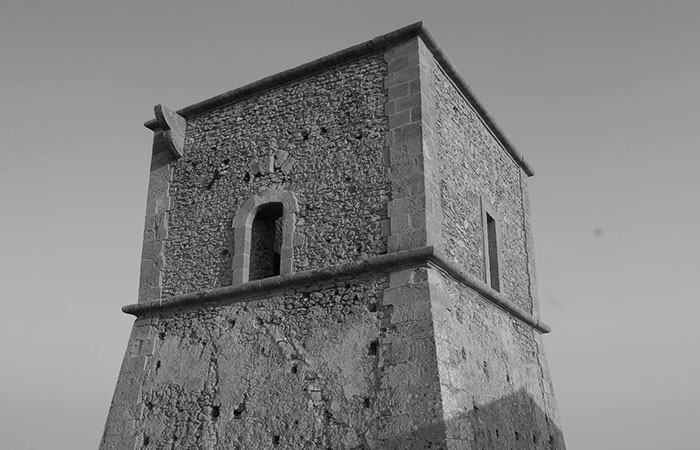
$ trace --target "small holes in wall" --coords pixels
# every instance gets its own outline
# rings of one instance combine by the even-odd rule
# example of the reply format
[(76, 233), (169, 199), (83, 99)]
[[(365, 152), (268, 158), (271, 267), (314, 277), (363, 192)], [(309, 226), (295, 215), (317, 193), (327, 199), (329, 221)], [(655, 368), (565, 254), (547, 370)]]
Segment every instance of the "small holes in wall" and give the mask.
[(310, 134), (308, 130), (305, 129), (301, 131), (302, 138), (305, 140), (308, 140)]
[(150, 441), (150, 437), (148, 436), (144, 436), (143, 441), (143, 446), (145, 447), (149, 445)]
[(370, 398), (366, 397), (365, 397), (363, 401), (363, 407), (365, 408), (369, 408), (371, 404)]
[(517, 442), (520, 438), (520, 435), (516, 430), (514, 433), (514, 437)]
[(222, 175), (218, 169), (215, 169), (212, 175), (212, 177), (208, 184), (207, 183), (206, 189), (209, 190), (212, 188), (216, 181), (220, 179)]
[(230, 159), (228, 158), (226, 158), (222, 161), (223, 165), (229, 165), (230, 163)]
[(275, 446), (279, 445), (280, 440), (280, 436), (278, 435), (273, 435), (272, 438), (272, 444)]
[(376, 341), (372, 341), (369, 346), (368, 355), (372, 356), (376, 356), (378, 353), (379, 344), (378, 341), (374, 340)]
[(227, 249), (225, 249), (221, 251), (221, 255), (224, 256), (228, 256), (230, 253), (231, 252)]
[(367, 307), (369, 312), (373, 312), (371, 313), (377, 312), (377, 304), (375, 303), (370, 303)]
[(328, 409), (324, 410), (324, 422), (325, 424), (329, 424), (333, 418), (333, 416), (332, 414)]
[(220, 414), (220, 406), (212, 406), (211, 412), (211, 416), (214, 420), (218, 418)]
[(236, 409), (234, 411), (234, 418), (239, 419), (240, 419), (242, 415), (246, 408), (245, 402), (241, 403), (240, 403)]
[(298, 371), (298, 366), (299, 365), (295, 364), (291, 367), (291, 372), (292, 374), (296, 374)]
[(325, 135), (328, 131), (326, 127), (321, 127), (320, 129), (320, 133), (323, 135)]

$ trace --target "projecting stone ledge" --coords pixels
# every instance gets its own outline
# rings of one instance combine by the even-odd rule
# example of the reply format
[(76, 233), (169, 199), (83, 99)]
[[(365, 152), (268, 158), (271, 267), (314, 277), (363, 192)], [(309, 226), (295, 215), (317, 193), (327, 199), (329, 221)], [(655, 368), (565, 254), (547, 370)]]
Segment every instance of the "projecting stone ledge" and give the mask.
[(543, 334), (551, 332), (550, 327), (513, 303), (510, 299), (488, 286), (482, 281), (474, 277), (465, 270), (447, 259), (445, 255), (431, 246), (427, 246), (373, 257), (361, 262), (346, 264), (277, 276), (248, 282), (240, 285), (186, 294), (163, 299), (143, 302), (124, 306), (121, 311), (138, 317), (149, 314), (174, 309), (190, 309), (204, 306), (221, 305), (253, 300), (261, 294), (269, 295), (273, 292), (334, 279), (383, 270), (389, 271), (414, 264), (429, 264), (441, 270), (455, 280), (479, 294), (483, 298), (517, 319)]

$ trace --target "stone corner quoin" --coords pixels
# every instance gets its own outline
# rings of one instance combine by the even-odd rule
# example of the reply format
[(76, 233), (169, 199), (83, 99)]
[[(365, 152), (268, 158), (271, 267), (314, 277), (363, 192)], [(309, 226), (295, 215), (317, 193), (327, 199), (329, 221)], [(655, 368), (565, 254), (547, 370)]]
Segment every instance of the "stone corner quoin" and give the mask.
[(157, 105), (154, 119), (145, 124), (154, 131), (138, 303), (123, 308), (136, 316), (102, 438), (100, 449), (201, 448), (465, 449), (470, 448), (565, 449), (541, 338), (550, 329), (538, 319), (527, 184), (531, 169), (486, 112), (425, 27), (420, 22), (175, 112)]

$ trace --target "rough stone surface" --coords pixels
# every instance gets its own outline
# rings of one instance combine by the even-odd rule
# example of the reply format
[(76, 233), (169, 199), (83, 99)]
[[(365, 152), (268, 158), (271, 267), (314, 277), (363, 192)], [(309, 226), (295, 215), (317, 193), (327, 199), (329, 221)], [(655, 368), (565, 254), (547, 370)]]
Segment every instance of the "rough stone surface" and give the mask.
[(138, 431), (157, 448), (264, 448), (278, 446), (285, 448), (326, 448), (339, 441), (348, 449), (365, 443), (378, 412), (376, 391), (378, 356), (369, 354), (371, 344), (378, 339), (382, 312), (371, 313), (368, 306), (377, 304), (382, 289), (377, 279), (365, 284), (359, 283), (323, 288), (309, 292), (296, 291), (249, 303), (187, 312), (162, 319), (157, 328), (160, 338), (156, 345), (158, 360), (150, 362), (143, 397), (146, 409)]
[(434, 85), (434, 94), (432, 101), (435, 111), (435, 132), (438, 143), (438, 161), (440, 177), (440, 195), (443, 214), (442, 243), (447, 254), (457, 262), (466, 267), (474, 276), (483, 278), (485, 273), (481, 200), (488, 202), (499, 216), (500, 237), (499, 250), (501, 261), (501, 292), (527, 311), (532, 311), (529, 287), (528, 253), (526, 248), (525, 215), (523, 206), (521, 180), (525, 175), (517, 164), (494, 137), (474, 110), (436, 62), (429, 56), (430, 70), (428, 83)]
[(549, 377), (543, 371), (540, 361), (544, 356), (532, 329), (486, 302), (476, 294), (459, 283), (436, 271), (430, 273), (430, 285), (437, 354), (442, 390), (442, 401), (445, 417), (446, 435), (451, 448), (526, 449), (563, 449), (563, 438), (559, 428), (553, 396), (549, 395)]
[(383, 158), (387, 120), (383, 112), (387, 96), (382, 84), (387, 69), (381, 55), (373, 55), (211, 112), (189, 120), (185, 142), (185, 156), (176, 163), (170, 193), (171, 200), (162, 293), (164, 297), (231, 284), (232, 241), (231, 218), (238, 206), (254, 194), (275, 187), (292, 190), (299, 200), (300, 211), (296, 220), (296, 243), (294, 251), (294, 270), (299, 271), (357, 260), (386, 252), (386, 238), (382, 233), (381, 221), (386, 219), (386, 205), (389, 200), (389, 181)]
[[(145, 331), (132, 335), (124, 366), (134, 368), (120, 376), (124, 404), (135, 408), (110, 421), (110, 430), (129, 424), (137, 448), (191, 449), (334, 448), (347, 449), (372, 448), (438, 448), (445, 435), (440, 423), (441, 409), (425, 268), (407, 272), (406, 281), (392, 284), (388, 275), (361, 277), (277, 293), (245, 303), (205, 308), (165, 315), (156, 320), (137, 320), (135, 329)], [(113, 444), (115, 435), (106, 432), (102, 448), (128, 448)], [(144, 336), (148, 336), (149, 351), (145, 351)]]

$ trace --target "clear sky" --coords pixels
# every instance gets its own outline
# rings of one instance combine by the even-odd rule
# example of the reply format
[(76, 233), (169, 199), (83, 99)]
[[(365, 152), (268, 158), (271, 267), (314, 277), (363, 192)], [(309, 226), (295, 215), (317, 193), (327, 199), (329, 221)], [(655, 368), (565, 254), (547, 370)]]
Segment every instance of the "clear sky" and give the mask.
[(536, 170), (531, 189), (542, 317), (554, 330), (544, 338), (568, 449), (688, 449), (697, 447), (700, 353), (700, 298), (694, 282), (700, 277), (698, 225), (700, 92), (700, 2), (668, 0), (504, 1), (251, 1), (135, 1), (3, 0), (0, 8), (0, 290), (3, 308), (0, 318), (0, 449), (97, 449), (133, 319), (119, 311), (121, 306), (136, 301), (152, 132), (141, 126), (158, 102), (177, 109), (422, 19), (501, 127)]

